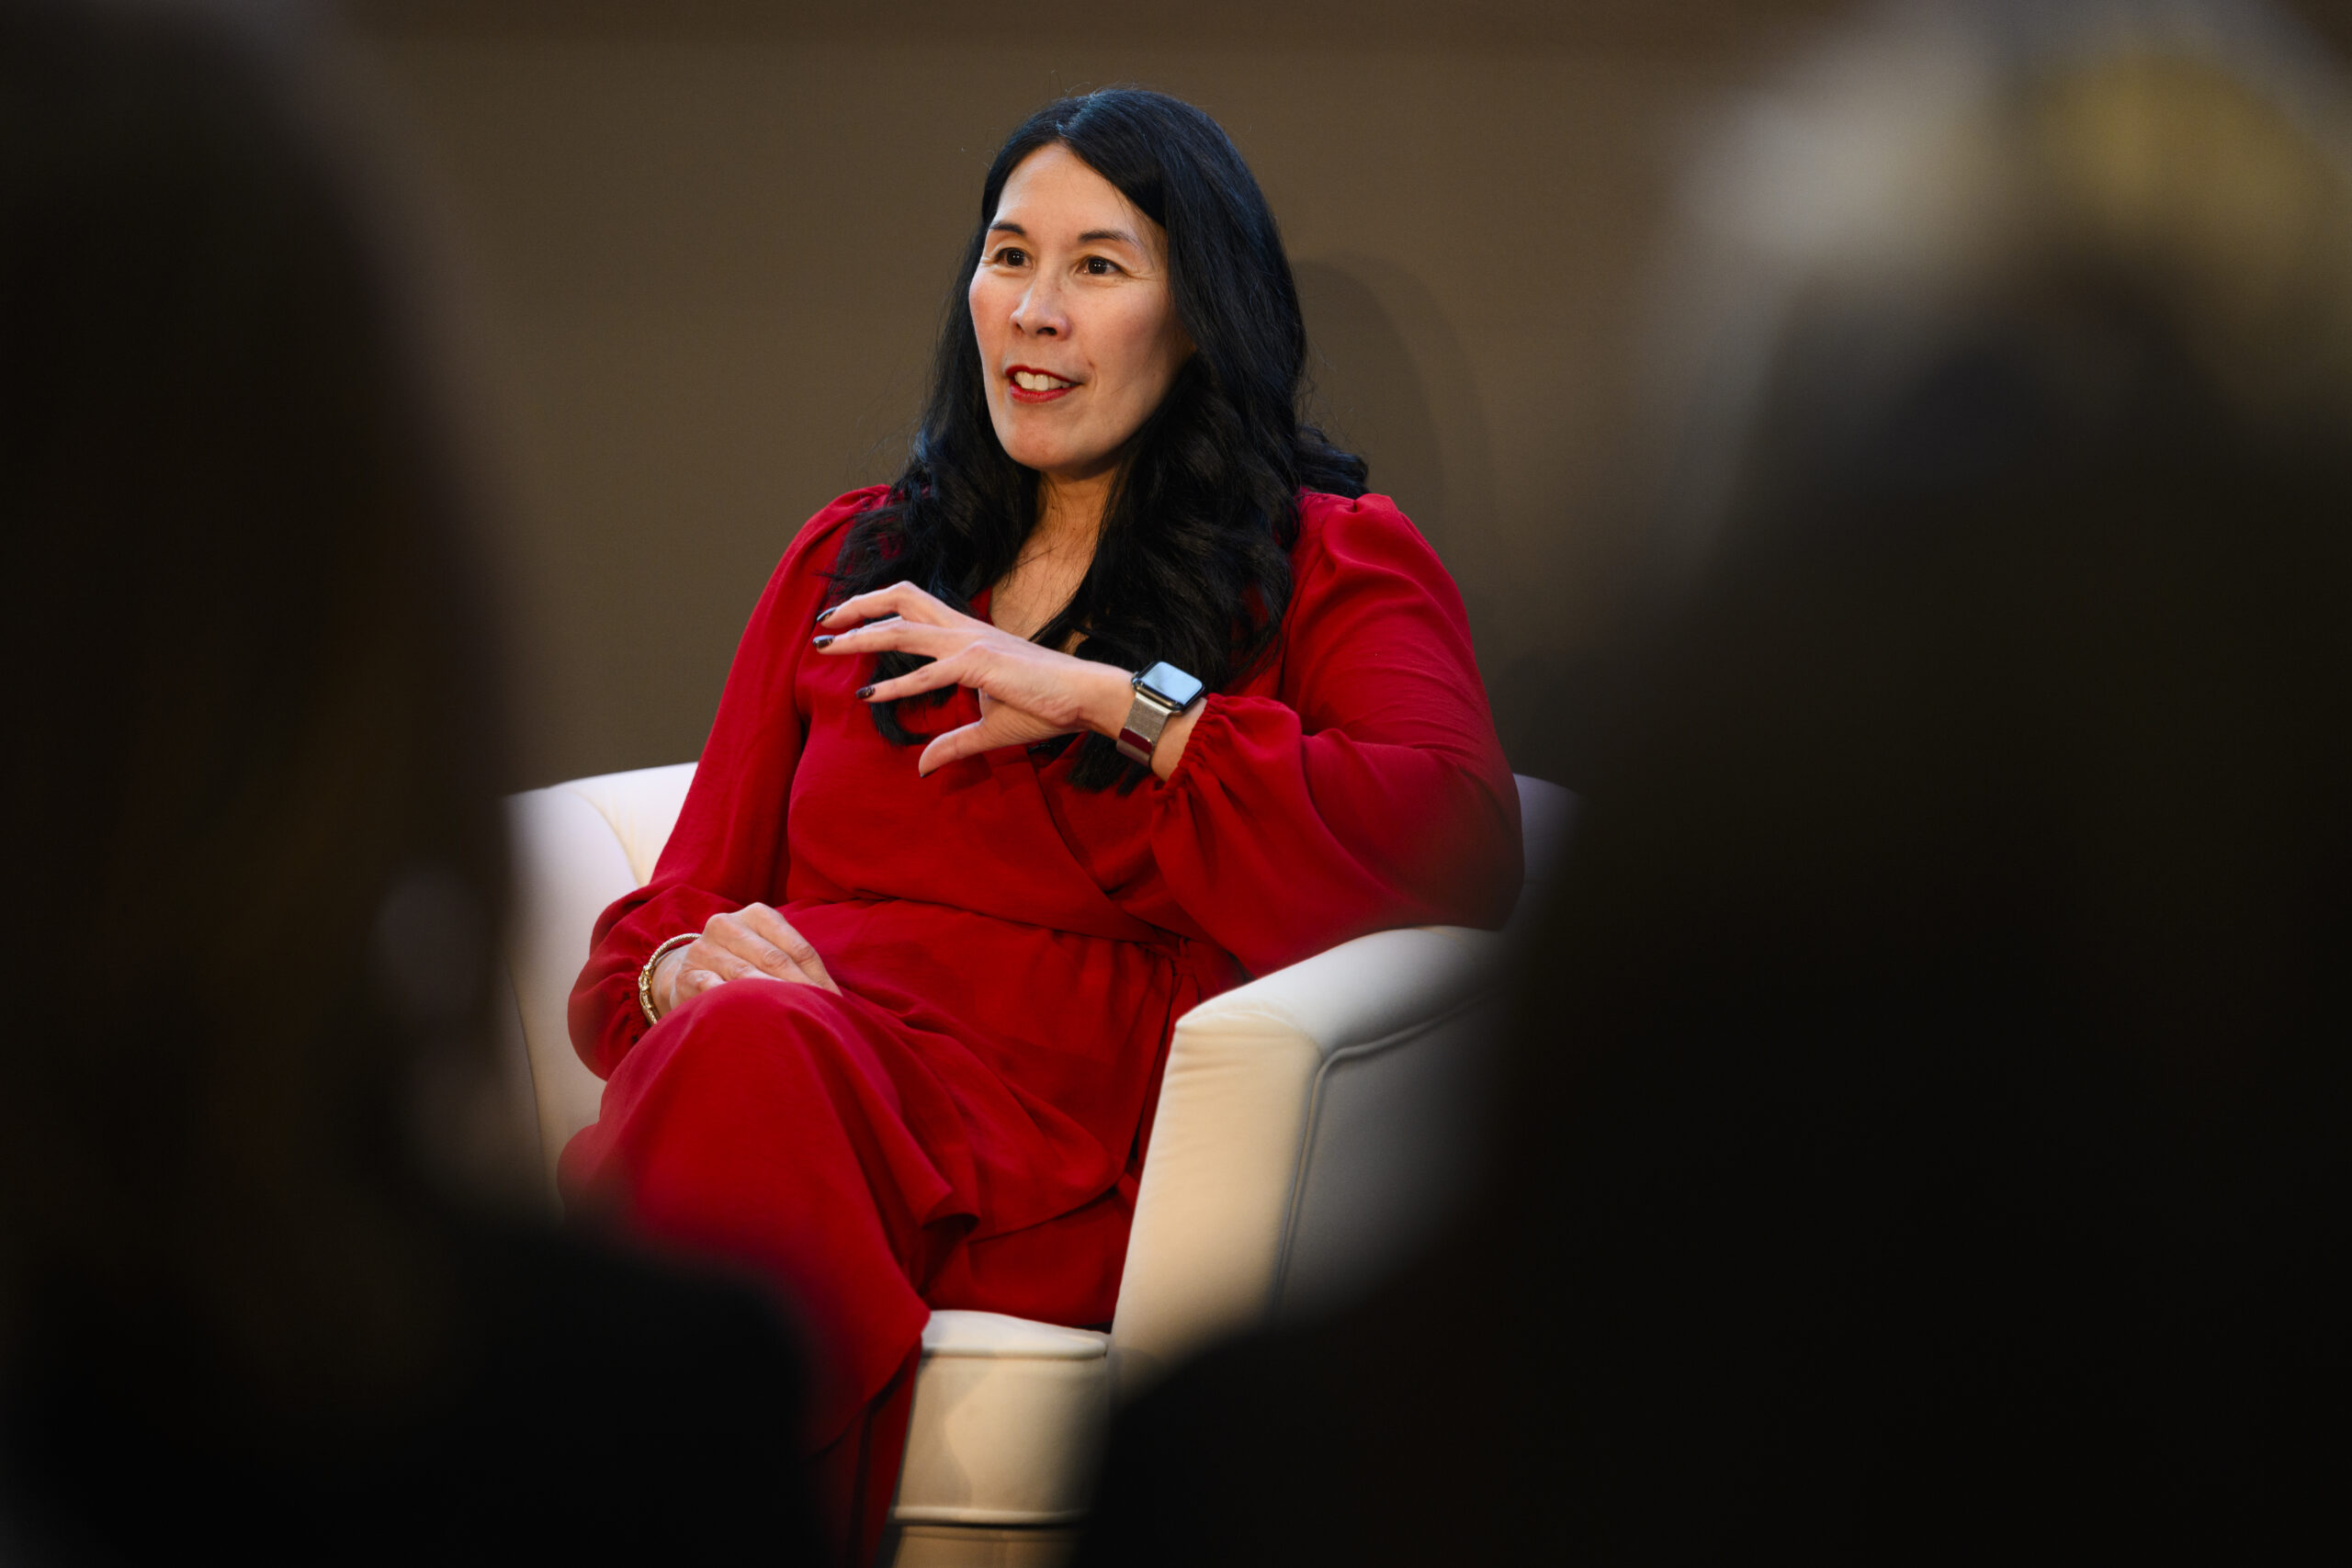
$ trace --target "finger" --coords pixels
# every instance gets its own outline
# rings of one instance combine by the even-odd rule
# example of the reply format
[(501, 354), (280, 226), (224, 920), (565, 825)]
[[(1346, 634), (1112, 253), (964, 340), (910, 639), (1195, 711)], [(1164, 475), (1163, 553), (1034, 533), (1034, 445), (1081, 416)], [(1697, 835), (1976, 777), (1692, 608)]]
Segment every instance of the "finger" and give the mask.
[(858, 689), (857, 697), (872, 703), (888, 703), (955, 685), (974, 685), (983, 677), (986, 661), (983, 649), (968, 648), (933, 661), (906, 674)]
[[(910, 582), (902, 581), (881, 589), (855, 595), (820, 613), (817, 621), (827, 626), (851, 626), (871, 618), (906, 614), (909, 608), (938, 604), (934, 597)], [(916, 614), (923, 614), (922, 608), (916, 608)]]
[(703, 935), (685, 948), (682, 956), (687, 965), (704, 968), (727, 981), (768, 972), (763, 962), (775, 960), (768, 945), (746, 922), (741, 912), (715, 915), (707, 924)]
[(836, 654), (865, 654), (895, 649), (937, 658), (970, 645), (976, 640), (972, 625), (935, 626), (898, 618), (873, 621), (842, 633), (820, 633), (813, 637), (812, 646), (820, 651)]
[(708, 966), (727, 979), (766, 978), (797, 984), (808, 983), (808, 978), (779, 950), (753, 939), (742, 938), (738, 946), (722, 952), (710, 960)]
[(944, 732), (931, 741), (918, 759), (918, 776), (925, 776), (942, 767), (967, 757), (1056, 733), (1051, 728), (1023, 723), (1017, 710), (1001, 706), (978, 721)]
[(760, 976), (797, 984), (810, 983), (811, 979), (785, 950), (738, 919), (724, 931), (723, 940), (707, 947), (699, 943), (689, 950), (696, 961), (729, 980)]
[(743, 911), (744, 921), (789, 971), (772, 970), (777, 976), (817, 985), (838, 993), (839, 987), (833, 982), (814, 945), (775, 909), (763, 904), (753, 904)]
[[(882, 626), (899, 624), (902, 617), (888, 615), (867, 622), (863, 626), (847, 626), (839, 630), (821, 631), (812, 637), (812, 645), (820, 650), (827, 650), (843, 639), (862, 631), (868, 631)], [(863, 645), (870, 649), (876, 646), (870, 642)]]
[(847, 626), (885, 615), (897, 615), (931, 624), (944, 624), (963, 618), (933, 595), (910, 582), (901, 581), (879, 590), (854, 596), (820, 614), (818, 623), (828, 627)]
[(723, 977), (708, 969), (691, 966), (679, 973), (672, 986), (673, 1008), (707, 990), (715, 988), (724, 983)]
[[(773, 909), (756, 901), (735, 913), (714, 918), (707, 927), (704, 940), (712, 949), (712, 966), (732, 978), (741, 977), (746, 965), (749, 972), (767, 974), (774, 977), (797, 980), (801, 978), (792, 962), (773, 942), (768, 923), (777, 919)], [(690, 954), (701, 953), (703, 943), (689, 948)]]

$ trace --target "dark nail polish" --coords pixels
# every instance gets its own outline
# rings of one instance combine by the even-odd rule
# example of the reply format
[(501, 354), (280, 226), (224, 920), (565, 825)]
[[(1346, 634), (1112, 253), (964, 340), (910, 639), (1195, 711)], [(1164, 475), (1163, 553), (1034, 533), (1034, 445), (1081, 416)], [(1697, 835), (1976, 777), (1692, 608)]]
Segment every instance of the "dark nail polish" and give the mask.
[(860, 699), (869, 698), (876, 688), (870, 683), (856, 690), (855, 696)]
[(835, 612), (831, 607), (819, 613), (815, 619), (817, 623), (821, 625)]
[(813, 639), (813, 645), (818, 649), (822, 649), (830, 646), (834, 639), (831, 635), (820, 635)]

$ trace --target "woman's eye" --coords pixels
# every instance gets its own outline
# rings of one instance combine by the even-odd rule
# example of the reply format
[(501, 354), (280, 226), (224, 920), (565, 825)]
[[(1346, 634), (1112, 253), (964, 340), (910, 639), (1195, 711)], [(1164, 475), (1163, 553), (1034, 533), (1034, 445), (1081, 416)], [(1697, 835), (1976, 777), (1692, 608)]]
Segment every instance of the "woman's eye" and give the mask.
[(1102, 256), (1091, 256), (1085, 259), (1082, 265), (1085, 271), (1089, 276), (1113, 276), (1119, 270), (1114, 263)]
[(1017, 266), (1025, 264), (1028, 258), (1026, 253), (1018, 247), (1012, 246), (1006, 246), (996, 252), (992, 259), (997, 265)]

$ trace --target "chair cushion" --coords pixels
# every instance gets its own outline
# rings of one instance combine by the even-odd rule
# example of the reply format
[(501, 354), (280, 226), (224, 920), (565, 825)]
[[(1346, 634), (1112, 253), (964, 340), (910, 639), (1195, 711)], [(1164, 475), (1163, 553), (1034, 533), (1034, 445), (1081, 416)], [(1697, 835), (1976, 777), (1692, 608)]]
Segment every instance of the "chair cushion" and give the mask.
[(1108, 1335), (982, 1312), (938, 1311), (927, 1325), (894, 1517), (901, 1523), (1046, 1527), (1082, 1517), (1109, 1417)]

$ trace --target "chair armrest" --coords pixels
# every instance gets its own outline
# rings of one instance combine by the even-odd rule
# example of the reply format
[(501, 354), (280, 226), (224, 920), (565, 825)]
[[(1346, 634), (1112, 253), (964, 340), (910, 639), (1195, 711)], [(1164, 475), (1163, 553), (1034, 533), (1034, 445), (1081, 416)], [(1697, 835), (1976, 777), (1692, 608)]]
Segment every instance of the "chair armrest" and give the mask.
[(514, 1012), (529, 1066), (542, 1159), (552, 1195), (555, 1164), (566, 1141), (597, 1116), (603, 1084), (578, 1057), (569, 1036), (567, 1010), (571, 990), (587, 959), (594, 922), (609, 904), (645, 883), (674, 821), (694, 773), (692, 763), (586, 778), (514, 795), (506, 801), (514, 867), (514, 907), (504, 946)]
[(1443, 926), (1386, 931), (1360, 938), (1209, 1000), (1178, 1021), (1168, 1059), (1112, 1333), (1113, 1374), (1124, 1399), (1178, 1359), (1276, 1310), (1313, 1303), (1377, 1273), (1426, 1235), (1461, 1185), (1471, 1119), (1460, 1108), (1476, 1085), (1475, 1055), (1486, 1035), (1502, 936)]

